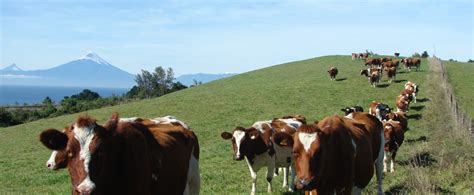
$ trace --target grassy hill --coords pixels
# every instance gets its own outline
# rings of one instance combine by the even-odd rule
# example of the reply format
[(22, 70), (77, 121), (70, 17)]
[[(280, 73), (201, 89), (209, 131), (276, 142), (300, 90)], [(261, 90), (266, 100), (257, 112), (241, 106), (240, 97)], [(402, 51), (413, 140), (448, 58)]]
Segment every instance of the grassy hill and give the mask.
[[(154, 117), (168, 115), (173, 115), (189, 124), (199, 137), (201, 148), (201, 171), (202, 185), (201, 194), (249, 193), (251, 184), (248, 168), (244, 161), (233, 161), (229, 142), (221, 139), (220, 134), (223, 130), (229, 131), (236, 126), (250, 126), (254, 121), (270, 119), (290, 114), (304, 114), (309, 121), (319, 120), (328, 115), (342, 114), (340, 108), (351, 105), (361, 105), (366, 109), (371, 100), (378, 100), (394, 106), (395, 98), (403, 88), (404, 83), (409, 80), (420, 84), (421, 91), (418, 97), (421, 101), (411, 106), (409, 126), (411, 130), (406, 133), (407, 142), (401, 146), (397, 159), (396, 172), (385, 175), (384, 190), (395, 192), (402, 190), (419, 191), (419, 186), (413, 185), (419, 177), (421, 181), (420, 185), (425, 183), (429, 184), (428, 190), (446, 192), (472, 190), (473, 183), (472, 156), (464, 158), (469, 162), (458, 172), (446, 173), (444, 161), (447, 152), (453, 150), (435, 151), (432, 145), (440, 145), (439, 137), (433, 132), (441, 132), (452, 126), (440, 126), (442, 116), (438, 112), (443, 110), (432, 93), (427, 93), (428, 89), (437, 89), (434, 80), (429, 84), (427, 61), (422, 61), (421, 71), (408, 73), (403, 71), (397, 76), (398, 83), (386, 85), (386, 77), (380, 88), (371, 88), (366, 78), (359, 76), (360, 69), (364, 68), (361, 61), (356, 60), (352, 61), (350, 56), (328, 56), (278, 65), (238, 75), (174, 93), (158, 98), (90, 111), (88, 113), (103, 123), (113, 111), (118, 111), (122, 117)], [(0, 129), (0, 194), (12, 192), (19, 193), (70, 193), (70, 184), (67, 170), (57, 171), (46, 170), (45, 163), (51, 153), (37, 141), (41, 130), (52, 127), (60, 129), (64, 126), (73, 122), (77, 115), (66, 116), (38, 121), (13, 127)], [(263, 171), (259, 171), (257, 190), (260, 194), (267, 191)], [(336, 66), (339, 70), (338, 81), (330, 81), (327, 71), (330, 66)], [(281, 187), (282, 177), (274, 177), (274, 191), (280, 194), (286, 191)], [(374, 181), (365, 191), (376, 192)], [(458, 166), (462, 161), (454, 161), (451, 166)], [(423, 164), (416, 163), (419, 157), (423, 157)]]
[(449, 82), (452, 86), (454, 90), (456, 97), (464, 111), (468, 113), (470, 116), (474, 116), (474, 99), (472, 96), (474, 93), (474, 63), (457, 62), (443, 61), (446, 66), (448, 74)]

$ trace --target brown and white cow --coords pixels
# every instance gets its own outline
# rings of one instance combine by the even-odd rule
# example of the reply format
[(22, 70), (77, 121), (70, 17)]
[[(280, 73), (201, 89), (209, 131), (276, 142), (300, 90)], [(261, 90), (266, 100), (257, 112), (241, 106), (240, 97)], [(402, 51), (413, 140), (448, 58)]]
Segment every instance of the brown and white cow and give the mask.
[(403, 58), (401, 62), (405, 64), (405, 68), (409, 70), (410, 71), (411, 71), (411, 67), (415, 67), (415, 69), (417, 72), (420, 68), (421, 60), (417, 58)]
[(391, 111), (391, 108), (386, 104), (381, 103), (376, 101), (372, 101), (369, 105), (369, 113), (379, 119), (379, 121), (387, 120), (387, 113), (388, 115)]
[(312, 125), (302, 125), (297, 131), (293, 137), (294, 143), (293, 151), (297, 176), (295, 185), (299, 189), (308, 190), (314, 190), (319, 194), (330, 194), (334, 193), (341, 194), (360, 194), (361, 190), (366, 187), (373, 175), (374, 171), (374, 163), (377, 162), (378, 193), (382, 193), (382, 151), (382, 124), (374, 117), (366, 114), (361, 117), (369, 117), (375, 126), (370, 129), (363, 123), (351, 118), (335, 116), (327, 117), (316, 124)]
[(409, 81), (405, 84), (405, 90), (409, 90), (407, 91), (412, 93), (411, 94), (414, 100), (414, 103), (416, 103), (416, 96), (419, 91), (419, 88), (416, 83)]
[(358, 53), (352, 53), (352, 60), (359, 58), (360, 58)]
[(390, 67), (386, 69), (389, 82), (390, 83), (392, 83), (394, 79), (395, 81), (396, 77), (396, 67)]
[(336, 67), (332, 67), (327, 71), (329, 74), (330, 78), (332, 81), (336, 80), (336, 77), (338, 73), (338, 69)]
[(385, 121), (383, 122), (384, 130), (385, 144), (384, 148), (385, 152), (384, 157), (384, 169), (383, 167), (384, 172), (387, 172), (387, 164), (389, 160), (390, 162), (390, 172), (394, 172), (394, 163), (397, 151), (403, 142), (404, 140), (404, 132), (402, 128), (402, 127), (398, 121), (388, 120), (390, 121)]
[(370, 75), (370, 82), (371, 86), (375, 88), (379, 83), (381, 78), (381, 73), (378, 71), (372, 71)]
[(402, 94), (398, 96), (397, 96), (395, 104), (396, 104), (397, 112), (408, 112), (410, 102), (410, 98), (408, 94)]
[(114, 113), (105, 125), (98, 125), (95, 120), (87, 116), (81, 116), (71, 125), (65, 128), (63, 132), (53, 129), (44, 130), (40, 135), (40, 140), (47, 148), (55, 150), (48, 161), (55, 164), (48, 164), (50, 168), (54, 169), (67, 167), (70, 175), (73, 194), (87, 194), (91, 193), (104, 194), (199, 194), (200, 186), (199, 163), (199, 144), (196, 136), (185, 124), (173, 117), (167, 117), (151, 119), (144, 119), (136, 118), (124, 120), (119, 119), (118, 114)]
[[(276, 119), (269, 121), (257, 121), (249, 128), (237, 127), (231, 132), (222, 132), (221, 136), (223, 139), (232, 141), (232, 147), (234, 154), (234, 159), (239, 161), (245, 159), (249, 168), (252, 179), (252, 183), (251, 194), (256, 194), (256, 189), (257, 173), (262, 167), (267, 167), (267, 172), (266, 176), (267, 182), (267, 192), (271, 192), (272, 190), (271, 182), (273, 178), (273, 173), (280, 167), (284, 168), (284, 174), (283, 187), (288, 187), (288, 171), (293, 165), (292, 155), (291, 153), (293, 145), (291, 139), (291, 134), (303, 123), (292, 119), (293, 116), (288, 116), (288, 119)], [(294, 181), (294, 168), (291, 168), (292, 181)], [(303, 116), (297, 115), (300, 120), (306, 119)], [(294, 190), (292, 184), (289, 187), (290, 192)], [(274, 139), (278, 140), (279, 144), (274, 144)]]

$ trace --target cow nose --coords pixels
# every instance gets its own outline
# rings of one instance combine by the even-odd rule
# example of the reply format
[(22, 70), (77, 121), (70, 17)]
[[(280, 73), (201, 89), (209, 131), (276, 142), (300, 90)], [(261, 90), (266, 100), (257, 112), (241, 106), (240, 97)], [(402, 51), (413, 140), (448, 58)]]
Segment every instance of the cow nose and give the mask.
[(86, 195), (91, 194), (94, 189), (93, 187), (87, 186), (79, 186), (77, 189), (78, 192), (82, 195)]
[(238, 161), (243, 159), (241, 155), (236, 155), (233, 157), (235, 158), (233, 159)]
[(47, 163), (47, 168), (50, 169), (54, 169), (54, 164), (50, 163)]

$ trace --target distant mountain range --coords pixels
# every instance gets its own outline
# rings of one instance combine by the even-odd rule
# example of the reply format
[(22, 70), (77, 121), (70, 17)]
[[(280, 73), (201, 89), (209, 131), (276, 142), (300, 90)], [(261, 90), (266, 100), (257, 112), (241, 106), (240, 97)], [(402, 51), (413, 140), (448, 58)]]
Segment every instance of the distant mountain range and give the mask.
[[(41, 86), (57, 86), (80, 87), (100, 87), (123, 88), (131, 88), (135, 83), (134, 79), (135, 75), (122, 70), (112, 65), (93, 52), (89, 52), (84, 56), (78, 59), (49, 69), (39, 70), (22, 70), (15, 63), (0, 70), (0, 84), (5, 85), (18, 85)], [(210, 74), (201, 73), (197, 74), (193, 74), (181, 75), (176, 79), (183, 84), (188, 86), (193, 84), (193, 80), (199, 81), (203, 83), (218, 79), (235, 75), (234, 73), (216, 74)]]

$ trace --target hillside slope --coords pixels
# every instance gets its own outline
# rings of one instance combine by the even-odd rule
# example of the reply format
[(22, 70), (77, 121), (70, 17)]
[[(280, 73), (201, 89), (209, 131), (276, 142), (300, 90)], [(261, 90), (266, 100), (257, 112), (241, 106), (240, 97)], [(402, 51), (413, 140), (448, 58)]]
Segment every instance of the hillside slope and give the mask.
[[(409, 126), (411, 130), (407, 132), (406, 139), (413, 140), (402, 145), (397, 158), (400, 162), (396, 166), (396, 173), (385, 176), (384, 190), (393, 192), (398, 190), (408, 182), (412, 169), (408, 162), (418, 154), (425, 152), (423, 147), (418, 153), (406, 152), (410, 148), (427, 142), (419, 141), (424, 136), (430, 140), (431, 123), (438, 124), (431, 121), (425, 121), (424, 117), (430, 114), (430, 106), (436, 106), (429, 103), (429, 98), (424, 90), (427, 71), (426, 61), (422, 62), (421, 71), (406, 73), (402, 71), (397, 77), (398, 82), (387, 86), (386, 77), (380, 88), (371, 88), (366, 78), (359, 75), (360, 69), (364, 68), (361, 61), (351, 60), (350, 56), (328, 56), (278, 65), (234, 76), (166, 95), (162, 97), (123, 105), (94, 110), (87, 112), (102, 123), (108, 118), (113, 111), (117, 111), (124, 117), (138, 116), (143, 117), (154, 117), (168, 115), (173, 115), (189, 124), (199, 137), (201, 148), (201, 160), (202, 194), (249, 193), (251, 184), (247, 166), (244, 162), (232, 161), (230, 142), (220, 139), (220, 133), (224, 130), (228, 131), (237, 126), (250, 126), (254, 121), (270, 119), (290, 114), (303, 114), (311, 121), (335, 114), (342, 115), (340, 108), (351, 105), (361, 105), (366, 109), (371, 100), (378, 100), (394, 106), (395, 97), (399, 94), (407, 80), (413, 81), (420, 84), (421, 91), (418, 97), (421, 101), (411, 106)], [(41, 130), (52, 127), (59, 129), (72, 122), (77, 115), (70, 115), (56, 118), (43, 120), (8, 128), (0, 129), (0, 187), (0, 193), (11, 192), (34, 193), (70, 193), (69, 180), (66, 170), (56, 172), (47, 170), (44, 165), (51, 153), (38, 142), (38, 135)], [(326, 71), (331, 66), (337, 66), (339, 70), (338, 81), (330, 81)], [(264, 171), (260, 171), (257, 187), (258, 192), (266, 192)], [(282, 179), (281, 176), (274, 178), (274, 191), (280, 193), (285, 191), (280, 187)], [(372, 184), (366, 190), (374, 192), (376, 186)], [(428, 157), (435, 159), (437, 155), (427, 152)], [(442, 189), (448, 188), (449, 184), (436, 186)], [(427, 166), (433, 166), (437, 163), (433, 163)]]
[(443, 61), (446, 66), (448, 74), (449, 82), (452, 86), (454, 90), (456, 97), (464, 111), (467, 112), (470, 116), (474, 116), (474, 99), (472, 96), (474, 93), (474, 63), (457, 62)]

